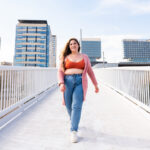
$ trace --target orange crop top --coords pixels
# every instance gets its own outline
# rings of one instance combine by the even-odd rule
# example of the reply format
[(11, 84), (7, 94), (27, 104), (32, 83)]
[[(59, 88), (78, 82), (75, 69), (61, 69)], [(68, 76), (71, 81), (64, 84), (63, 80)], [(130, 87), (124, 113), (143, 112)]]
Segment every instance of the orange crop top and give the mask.
[(71, 61), (67, 58), (66, 57), (65, 64), (65, 69), (75, 68), (80, 69), (84, 69), (85, 64), (84, 59), (80, 60), (82, 61), (76, 62)]

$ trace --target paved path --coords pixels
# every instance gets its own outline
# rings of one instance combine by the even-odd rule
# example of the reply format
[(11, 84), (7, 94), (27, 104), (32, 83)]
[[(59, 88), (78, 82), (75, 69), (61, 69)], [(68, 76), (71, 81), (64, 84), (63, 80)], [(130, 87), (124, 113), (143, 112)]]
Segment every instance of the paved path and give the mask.
[(70, 142), (69, 131), (69, 127), (67, 121), (68, 119), (65, 107), (61, 105), (61, 101), (62, 95), (58, 88), (53, 90), (41, 101), (30, 108), (14, 121), (2, 130), (0, 132), (0, 150), (92, 150), (90, 149), (99, 150), (150, 150), (150, 116), (137, 106), (120, 95), (116, 92), (103, 85), (100, 86), (100, 93), (96, 94), (94, 91), (94, 87), (89, 80), (89, 86), (88, 90), (87, 99), (84, 103), (83, 108), (79, 131), (79, 143), (73, 144)]

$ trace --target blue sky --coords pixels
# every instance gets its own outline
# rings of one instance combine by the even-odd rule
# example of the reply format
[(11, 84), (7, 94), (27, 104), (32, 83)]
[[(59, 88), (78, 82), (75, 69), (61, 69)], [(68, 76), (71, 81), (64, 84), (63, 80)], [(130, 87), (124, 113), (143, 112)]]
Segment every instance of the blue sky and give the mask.
[(79, 39), (80, 33), (80, 27), (83, 32), (83, 38), (90, 37), (97, 37), (101, 38), (102, 44), (102, 51), (104, 51), (105, 59), (109, 62), (117, 62), (123, 59), (123, 49), (122, 40), (127, 38), (142, 39), (150, 39), (150, 0), (74, 0), (76, 1), (70, 0), (23, 0), (25, 1), (17, 0), (6, 0), (1, 2), (0, 7), (0, 34), (1, 40), (0, 61), (13, 61), (15, 41), (15, 29), (18, 19), (42, 19), (47, 20), (51, 28), (52, 34), (57, 34), (57, 56), (62, 49), (69, 38), (74, 37)]

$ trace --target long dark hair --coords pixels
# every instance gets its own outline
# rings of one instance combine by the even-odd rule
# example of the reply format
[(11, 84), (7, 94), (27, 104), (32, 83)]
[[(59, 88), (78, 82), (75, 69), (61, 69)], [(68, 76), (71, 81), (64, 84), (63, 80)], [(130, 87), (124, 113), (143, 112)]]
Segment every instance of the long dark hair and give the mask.
[(64, 60), (67, 55), (71, 54), (70, 46), (70, 42), (73, 40), (77, 42), (78, 46), (78, 52), (80, 52), (80, 45), (79, 41), (75, 38), (73, 38), (69, 39), (69, 40), (66, 44), (60, 55), (60, 59), (62, 64), (63, 70), (65, 70), (64, 64)]

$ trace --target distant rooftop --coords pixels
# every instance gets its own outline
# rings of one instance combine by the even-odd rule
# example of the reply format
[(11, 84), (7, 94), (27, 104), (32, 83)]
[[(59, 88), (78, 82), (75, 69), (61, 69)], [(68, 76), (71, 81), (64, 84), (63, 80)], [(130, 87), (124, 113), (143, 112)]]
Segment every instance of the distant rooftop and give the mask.
[(37, 24), (47, 24), (47, 20), (19, 20), (18, 19), (19, 23), (24, 23)]
[(125, 39), (122, 41), (141, 41), (150, 42), (150, 39)]
[(82, 38), (82, 41), (101, 41), (101, 39), (99, 38)]

